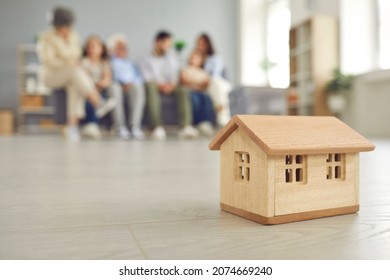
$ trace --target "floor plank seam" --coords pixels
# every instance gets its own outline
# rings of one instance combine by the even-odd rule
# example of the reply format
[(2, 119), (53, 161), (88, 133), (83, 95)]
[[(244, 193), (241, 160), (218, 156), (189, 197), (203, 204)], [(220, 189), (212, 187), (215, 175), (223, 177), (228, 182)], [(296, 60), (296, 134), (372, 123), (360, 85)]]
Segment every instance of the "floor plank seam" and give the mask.
[(132, 225), (128, 225), (127, 227), (131, 234), (134, 240), (137, 245), (138, 248), (146, 260), (150, 260), (149, 259), (145, 251), (139, 242), (131, 226)]
[(219, 217), (217, 218), (195, 219), (172, 220), (156, 221), (137, 222), (131, 223), (108, 224), (106, 224), (86, 225), (74, 226), (58, 227), (30, 229), (14, 230), (9, 230), (4, 231), (0, 230), (0, 234), (8, 233), (25, 232), (30, 232), (45, 231), (52, 230), (73, 229), (89, 228), (102, 227), (106, 227), (127, 226), (135, 225), (156, 224), (166, 223), (177, 222), (182, 222), (201, 221), (199, 220), (205, 221), (209, 220), (226, 219), (231, 217)]

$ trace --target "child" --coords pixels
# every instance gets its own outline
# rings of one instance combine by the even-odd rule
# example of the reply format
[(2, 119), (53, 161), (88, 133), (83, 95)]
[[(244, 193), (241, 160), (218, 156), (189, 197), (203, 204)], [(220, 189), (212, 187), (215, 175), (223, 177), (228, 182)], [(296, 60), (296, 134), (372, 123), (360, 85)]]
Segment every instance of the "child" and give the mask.
[(109, 45), (111, 57), (111, 62), (113, 73), (113, 77), (115, 82), (121, 86), (121, 94), (119, 94), (118, 102), (115, 110), (115, 114), (118, 125), (118, 132), (121, 137), (127, 139), (130, 135), (130, 133), (125, 124), (124, 101), (123, 94), (128, 94), (129, 107), (131, 112), (129, 123), (131, 127), (131, 135), (133, 138), (139, 140), (144, 139), (144, 134), (141, 128), (141, 124), (145, 102), (145, 93), (143, 84), (143, 80), (138, 70), (132, 61), (128, 57), (127, 38), (121, 34), (114, 34), (109, 40)]
[(192, 103), (193, 115), (194, 124), (198, 126), (199, 131), (206, 136), (210, 136), (214, 133), (212, 125), (214, 118), (213, 105), (209, 95), (205, 93), (209, 86), (210, 81), (210, 77), (206, 71), (202, 67), (204, 59), (202, 55), (199, 51), (193, 51), (189, 59), (189, 65), (182, 69), (180, 78), (183, 85), (188, 86), (191, 90), (191, 99)]
[(115, 107), (116, 103), (115, 96), (111, 96), (116, 92), (111, 88), (112, 80), (112, 76), (110, 66), (109, 64), (107, 51), (105, 46), (101, 39), (97, 36), (90, 36), (86, 42), (83, 52), (83, 58), (81, 62), (82, 67), (87, 71), (95, 85), (96, 88), (104, 99), (108, 99), (104, 108), (95, 111), (89, 102), (86, 103), (86, 117), (84, 120), (85, 125), (83, 129), (84, 133), (95, 138), (100, 138), (101, 136), (98, 126), (98, 119), (105, 115)]

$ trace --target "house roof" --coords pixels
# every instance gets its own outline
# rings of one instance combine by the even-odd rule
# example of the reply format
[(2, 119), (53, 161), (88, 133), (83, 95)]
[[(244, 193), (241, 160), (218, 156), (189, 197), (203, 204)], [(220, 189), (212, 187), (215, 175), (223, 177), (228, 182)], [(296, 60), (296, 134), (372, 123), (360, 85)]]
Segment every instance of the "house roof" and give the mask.
[(219, 150), (222, 144), (230, 135), (238, 127), (244, 131), (248, 136), (252, 140), (269, 155), (304, 154), (361, 152), (374, 150), (375, 146), (362, 136), (337, 118), (333, 117), (301, 116), (277, 116), (255, 115), (235, 115), (226, 126), (219, 131), (209, 145), (210, 150)]

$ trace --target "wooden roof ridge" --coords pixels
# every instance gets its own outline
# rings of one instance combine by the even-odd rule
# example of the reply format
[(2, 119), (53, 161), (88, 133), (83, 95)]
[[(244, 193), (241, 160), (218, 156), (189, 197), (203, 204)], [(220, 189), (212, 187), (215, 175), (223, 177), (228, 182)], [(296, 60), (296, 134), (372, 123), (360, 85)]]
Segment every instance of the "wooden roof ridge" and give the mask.
[(297, 153), (311, 154), (345, 152), (354, 152), (371, 151), (376, 147), (365, 138), (340, 120), (334, 117), (327, 116), (323, 117), (303, 116), (277, 116), (255, 115), (235, 115), (216, 135), (209, 144), (209, 150), (219, 150), (223, 142), (238, 128), (242, 129), (247, 136), (268, 154), (273, 155), (283, 155), (288, 153), (299, 154)]

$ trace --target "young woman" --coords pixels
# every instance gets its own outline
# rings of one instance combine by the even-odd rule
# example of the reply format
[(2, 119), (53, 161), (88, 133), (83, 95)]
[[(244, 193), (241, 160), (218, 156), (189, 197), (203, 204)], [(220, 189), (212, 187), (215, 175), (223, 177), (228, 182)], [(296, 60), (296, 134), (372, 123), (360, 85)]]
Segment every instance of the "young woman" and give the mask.
[(102, 98), (107, 100), (103, 109), (95, 111), (91, 103), (87, 100), (86, 107), (86, 118), (83, 120), (86, 124), (83, 130), (89, 130), (88, 134), (97, 138), (101, 137), (98, 125), (98, 119), (102, 117), (115, 107), (116, 103), (115, 93), (119, 90), (115, 90), (112, 85), (112, 75), (107, 50), (102, 40), (97, 36), (92, 36), (87, 39), (83, 52), (83, 58), (81, 62), (82, 67), (86, 70), (94, 83), (97, 90), (101, 95)]
[(226, 79), (225, 71), (225, 67), (222, 58), (218, 55), (216, 53), (211, 40), (207, 34), (203, 33), (198, 38), (196, 44), (196, 49), (204, 55), (205, 59), (203, 67), (206, 72), (211, 76), (211, 81), (210, 86), (208, 90), (213, 102), (216, 113), (217, 121), (218, 126), (223, 126), (230, 120), (229, 94), (231, 90), (231, 85)]
[(83, 68), (79, 64), (81, 53), (81, 48), (78, 34), (74, 31), (72, 27), (74, 20), (73, 12), (69, 8), (59, 7), (54, 9), (52, 21), (53, 28), (40, 35), (38, 42), (38, 52), (43, 65), (43, 70), (42, 77), (45, 84), (51, 88), (66, 88), (67, 96), (67, 126), (65, 130), (65, 135), (68, 140), (73, 141), (80, 141), (80, 136), (78, 126), (79, 120), (85, 116), (85, 108), (83, 107), (87, 98), (95, 108), (101, 105), (100, 97), (91, 79)]
[(181, 83), (191, 89), (190, 95), (192, 104), (193, 118), (194, 125), (196, 125), (201, 133), (206, 136), (210, 136), (214, 133), (212, 125), (214, 118), (213, 105), (209, 95), (206, 93), (210, 83), (210, 75), (202, 68), (204, 60), (203, 54), (196, 50), (191, 53), (188, 65), (182, 69), (180, 76)]

